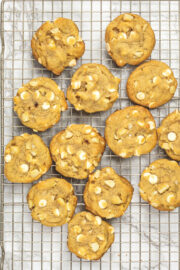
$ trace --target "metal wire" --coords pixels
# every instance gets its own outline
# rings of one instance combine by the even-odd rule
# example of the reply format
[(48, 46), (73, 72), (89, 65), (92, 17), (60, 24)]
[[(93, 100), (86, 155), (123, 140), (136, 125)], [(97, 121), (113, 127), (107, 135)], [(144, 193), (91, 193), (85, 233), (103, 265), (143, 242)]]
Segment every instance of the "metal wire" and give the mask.
[[(3, 170), (4, 166), (3, 157), (5, 146), (11, 138), (24, 132), (33, 132), (22, 125), (13, 111), (13, 104), (12, 99), (21, 85), (38, 76), (46, 76), (54, 79), (65, 93), (75, 69), (83, 63), (96, 62), (104, 64), (111, 70), (113, 74), (121, 78), (120, 97), (111, 110), (91, 115), (81, 112), (76, 112), (70, 104), (68, 111), (63, 112), (60, 122), (48, 131), (39, 134), (48, 145), (52, 136), (73, 122), (90, 124), (98, 129), (103, 135), (105, 120), (108, 115), (117, 109), (123, 108), (132, 104), (126, 96), (126, 81), (133, 67), (127, 66), (118, 69), (106, 52), (104, 39), (105, 29), (109, 22), (121, 13), (132, 12), (139, 14), (150, 22), (155, 32), (156, 40), (156, 45), (150, 58), (162, 60), (171, 66), (178, 80), (180, 76), (180, 5), (179, 0), (171, 1), (125, 1), (108, 0), (104, 1), (82, 1), (20, 0), (7, 0), (2, 2), (2, 49), (1, 114), (1, 156), (0, 229), (0, 243), (2, 248), (1, 259), (1, 268), (16, 270), (62, 269), (66, 270), (73, 269), (148, 269), (180, 269), (180, 213), (178, 208), (170, 213), (164, 213), (157, 211), (141, 200), (138, 191), (138, 184), (140, 175), (143, 169), (152, 161), (166, 156), (164, 152), (157, 146), (150, 154), (123, 160), (113, 154), (107, 146), (100, 167), (111, 166), (120, 174), (130, 180), (135, 189), (132, 202), (123, 217), (111, 221), (115, 229), (115, 241), (111, 248), (100, 261), (92, 262), (81, 260), (69, 252), (66, 244), (67, 232), (67, 226), (55, 228), (48, 228), (32, 220), (27, 204), (26, 196), (31, 184), (12, 184), (5, 179)], [(55, 76), (37, 63), (32, 57), (30, 43), (33, 34), (44, 21), (51, 20), (61, 16), (70, 18), (77, 23), (82, 37), (86, 44), (86, 51), (75, 68), (68, 68), (59, 76)], [(180, 89), (179, 86), (174, 98), (167, 104), (151, 111), (158, 126), (163, 118), (170, 112), (180, 107)], [(82, 197), (85, 181), (69, 180), (73, 185), (78, 199), (77, 213), (85, 208)], [(60, 177), (53, 165), (49, 171), (42, 179), (54, 176)]]

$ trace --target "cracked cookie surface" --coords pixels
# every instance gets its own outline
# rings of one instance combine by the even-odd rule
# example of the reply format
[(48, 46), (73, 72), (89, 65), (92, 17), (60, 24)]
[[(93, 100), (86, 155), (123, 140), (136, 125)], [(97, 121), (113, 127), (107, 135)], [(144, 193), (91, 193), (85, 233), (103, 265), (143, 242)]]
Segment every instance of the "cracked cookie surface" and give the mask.
[(158, 136), (158, 142), (160, 147), (165, 150), (167, 154), (169, 157), (178, 161), (180, 161), (180, 111), (176, 110), (175, 111), (171, 113), (166, 117), (162, 120), (162, 122), (160, 126), (157, 130)]
[(56, 124), (60, 120), (61, 111), (67, 110), (67, 103), (65, 99), (64, 93), (60, 90), (57, 84), (53, 80), (44, 77), (41, 77), (33, 79), (19, 89), (16, 96), (14, 98), (14, 110), (18, 115), (19, 118), (23, 125), (33, 129), (35, 131), (44, 131)]
[(68, 88), (67, 93), (67, 97), (70, 103), (73, 104), (76, 110), (83, 110), (89, 113), (99, 112), (100, 111), (104, 111), (110, 109), (119, 96), (118, 91), (120, 79), (114, 76), (104, 65), (93, 63), (89, 63), (87, 64), (83, 64), (74, 74), (71, 80), (71, 84)]
[(180, 206), (180, 167), (177, 162), (165, 159), (161, 159), (153, 162), (143, 171), (139, 185), (139, 189), (142, 199), (148, 202), (153, 207), (162, 211), (170, 211), (175, 209), (175, 208)]
[(104, 138), (100, 135), (96, 129), (89, 125), (81, 124), (73, 124), (68, 126), (65, 130), (61, 131), (52, 138), (50, 145), (50, 149), (52, 157), (56, 164), (56, 170), (64, 176), (69, 177), (80, 179), (85, 179), (98, 165), (101, 159), (103, 153), (105, 149), (105, 142)]
[(125, 64), (136, 65), (142, 62), (149, 57), (154, 47), (155, 43), (155, 36), (150, 24), (138, 15), (130, 13), (126, 13), (121, 15), (116, 18), (107, 26), (106, 31), (105, 39), (106, 43), (106, 48), (109, 54), (118, 66), (124, 66)]
[(84, 211), (76, 214), (68, 224), (68, 247), (70, 251), (80, 258), (88, 260), (97, 260), (101, 258), (103, 254), (107, 251), (112, 244), (114, 240), (114, 229), (111, 225), (104, 221), (98, 216), (95, 216), (88, 212)]
[(154, 60), (152, 60), (137, 67), (130, 75), (127, 82), (127, 92), (128, 96), (133, 102), (143, 106), (145, 106), (151, 109), (158, 107), (166, 103), (173, 97), (177, 87), (177, 82), (172, 71), (169, 66), (162, 62)]
[(139, 156), (143, 154), (149, 153), (155, 146), (157, 141), (157, 136), (155, 120), (149, 110), (143, 107), (139, 106), (131, 106), (125, 108), (121, 110), (116, 111), (109, 116), (106, 121), (105, 134), (105, 138), (108, 145), (111, 150), (117, 155), (123, 158), (128, 158), (132, 156)]
[(131, 201), (133, 193), (133, 188), (129, 181), (116, 173), (114, 169), (110, 167), (106, 167), (96, 171), (88, 177), (89, 179), (85, 187), (84, 194), (84, 198), (86, 209), (95, 214), (107, 219), (118, 217), (122, 216), (126, 210)]
[(15, 136), (7, 145), (5, 149), (5, 154), (4, 158), (5, 162), (5, 175), (8, 180), (15, 183), (29, 183), (34, 181), (40, 178), (44, 174), (48, 171), (52, 163), (50, 153), (48, 148), (43, 141), (39, 136), (34, 134), (32, 135), (25, 133), (19, 136)]
[(79, 31), (77, 26), (72, 20), (65, 18), (58, 18), (53, 22), (47, 21), (40, 27), (34, 35), (31, 42), (32, 51), (33, 55), (37, 61), (49, 70), (53, 72), (54, 74), (59, 75), (67, 66), (71, 67), (76, 65), (76, 59), (80, 58), (83, 54), (85, 49), (85, 45), (79, 35)]
[(63, 179), (57, 178), (51, 178), (46, 180), (41, 181), (33, 186), (29, 191), (27, 197), (28, 205), (31, 212), (32, 218), (40, 222), (44, 225), (49, 226), (60, 226), (70, 221), (74, 213), (77, 202), (77, 198), (74, 194), (74, 190), (72, 185)]

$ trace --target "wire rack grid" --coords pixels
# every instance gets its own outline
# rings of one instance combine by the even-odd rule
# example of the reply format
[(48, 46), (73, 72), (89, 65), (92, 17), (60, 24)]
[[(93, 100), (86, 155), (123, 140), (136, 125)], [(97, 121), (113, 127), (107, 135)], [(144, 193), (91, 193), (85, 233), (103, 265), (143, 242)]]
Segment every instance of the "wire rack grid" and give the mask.
[[(133, 67), (129, 66), (118, 68), (107, 54), (104, 41), (105, 29), (109, 22), (121, 13), (132, 12), (139, 14), (151, 23), (156, 37), (156, 45), (150, 58), (162, 60), (171, 66), (178, 81), (180, 74), (180, 2), (176, 1), (66, 1), (37, 0), (31, 1), (16, 0), (12, 1), (7, 0), (2, 2), (2, 65), (1, 118), (2, 122), (1, 129), (1, 153), (0, 232), (1, 254), (1, 268), (5, 270), (50, 270), (62, 269), (66, 270), (83, 269), (88, 270), (111, 269), (116, 270), (123, 269), (180, 269), (180, 215), (179, 208), (170, 213), (157, 211), (141, 200), (138, 190), (138, 183), (141, 172), (152, 161), (159, 158), (166, 157), (165, 153), (157, 146), (150, 154), (125, 160), (121, 159), (113, 154), (107, 146), (99, 167), (112, 166), (121, 175), (127, 178), (133, 185), (135, 190), (131, 204), (123, 217), (112, 220), (111, 224), (115, 227), (115, 241), (109, 251), (98, 262), (90, 262), (79, 259), (68, 251), (66, 242), (67, 238), (67, 226), (52, 228), (46, 227), (32, 220), (27, 205), (26, 196), (31, 184), (12, 184), (5, 179), (3, 171), (4, 164), (3, 159), (4, 147), (12, 137), (25, 132), (33, 133), (30, 129), (22, 126), (13, 110), (13, 97), (21, 85), (27, 82), (32, 78), (40, 76), (46, 76), (54, 79), (65, 93), (73, 73), (82, 63), (95, 62), (104, 64), (111, 70), (113, 74), (121, 78), (120, 97), (111, 110), (91, 115), (81, 112), (76, 112), (70, 104), (68, 111), (63, 112), (60, 122), (48, 131), (39, 134), (48, 145), (52, 136), (71, 123), (86, 123), (96, 127), (103, 135), (104, 131), (105, 120), (113, 111), (131, 105), (126, 94), (126, 81)], [(86, 45), (86, 51), (75, 68), (68, 68), (59, 76), (55, 76), (37, 63), (32, 57), (30, 42), (33, 34), (44, 21), (53, 20), (60, 16), (73, 19), (78, 26), (82, 37)], [(152, 111), (158, 127), (163, 118), (170, 112), (180, 107), (180, 91), (179, 86), (174, 97), (169, 103)], [(85, 181), (69, 180), (73, 184), (78, 200), (77, 212), (83, 210), (84, 206), (82, 197)], [(42, 179), (46, 179), (50, 176), (61, 176), (55, 171), (54, 164), (50, 170)]]

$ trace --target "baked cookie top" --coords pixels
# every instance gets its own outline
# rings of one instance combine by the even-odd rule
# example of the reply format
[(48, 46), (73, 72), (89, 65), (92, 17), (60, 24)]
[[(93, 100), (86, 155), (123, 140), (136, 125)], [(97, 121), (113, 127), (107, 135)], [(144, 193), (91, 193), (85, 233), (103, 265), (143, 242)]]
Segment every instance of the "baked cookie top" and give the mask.
[(74, 194), (74, 190), (72, 185), (63, 179), (55, 178), (51, 178), (46, 180), (41, 181), (33, 186), (29, 191), (27, 198), (29, 208), (31, 211), (32, 218), (40, 222), (44, 225), (49, 226), (60, 226), (70, 221), (74, 213), (77, 202), (77, 198)]
[(86, 209), (95, 214), (107, 219), (118, 217), (122, 216), (126, 210), (131, 201), (133, 192), (133, 188), (129, 181), (124, 178), (116, 173), (113, 168), (107, 167), (100, 170), (98, 170), (89, 176), (89, 179), (85, 187), (84, 194), (84, 198)]
[(105, 37), (106, 44), (106, 48), (109, 54), (118, 66), (124, 66), (125, 64), (136, 65), (142, 62), (149, 57), (154, 47), (155, 43), (155, 36), (153, 30), (148, 22), (138, 15), (130, 13), (125, 13), (127, 14), (122, 14), (114, 19), (107, 27)]
[(59, 75), (67, 66), (71, 67), (76, 65), (76, 59), (80, 58), (83, 54), (85, 49), (85, 45), (79, 35), (79, 31), (77, 26), (72, 20), (65, 18), (58, 18), (53, 22), (48, 21), (43, 23), (34, 35), (31, 42), (32, 52), (35, 58), (41, 64), (49, 70), (53, 72), (54, 74)]
[(52, 163), (50, 153), (48, 148), (43, 141), (39, 136), (34, 134), (32, 135), (25, 133), (19, 136), (15, 136), (7, 145), (5, 149), (5, 154), (4, 158), (5, 162), (5, 175), (8, 180), (12, 182), (19, 183), (29, 183), (34, 181), (40, 178), (44, 174), (48, 171)]
[(146, 107), (151, 108), (155, 108), (160, 106), (166, 103), (173, 97), (176, 90), (177, 84), (177, 80), (176, 80), (172, 71), (169, 66), (162, 62), (154, 60), (152, 60), (137, 67), (131, 74), (128, 79), (127, 84), (127, 92), (128, 96), (133, 102)]
[(88, 212), (84, 211), (76, 214), (68, 224), (68, 247), (70, 251), (80, 258), (88, 260), (96, 260), (100, 259), (105, 252), (109, 249), (114, 240), (114, 229), (111, 225), (104, 221), (98, 216), (95, 216)]
[(81, 124), (73, 124), (68, 126), (65, 130), (61, 131), (52, 138), (50, 145), (50, 149), (52, 157), (56, 164), (56, 170), (64, 176), (69, 177), (80, 179), (84, 179), (93, 171), (100, 161), (103, 153), (105, 149), (105, 142), (104, 138), (100, 135), (96, 129), (89, 125)]
[(157, 140), (156, 126), (155, 121), (152, 115), (149, 110), (143, 107), (139, 106), (131, 106), (125, 108), (121, 110), (116, 111), (109, 116), (106, 121), (105, 134), (105, 138), (108, 145), (113, 152), (117, 155), (123, 158), (127, 158), (133, 156), (139, 156), (148, 153), (155, 147)]
[(165, 159), (161, 159), (153, 162), (143, 171), (139, 185), (140, 194), (143, 200), (147, 201), (151, 206), (162, 211), (170, 211), (175, 209), (175, 208), (180, 206), (180, 167), (177, 162)]
[(35, 131), (44, 131), (51, 127), (59, 121), (61, 112), (67, 109), (67, 103), (65, 99), (64, 93), (60, 90), (57, 84), (52, 80), (48, 78), (44, 77), (41, 77), (33, 79), (19, 89), (16, 96), (14, 98), (14, 110), (17, 114), (23, 125), (33, 129)]
[(73, 104), (76, 110), (83, 110), (89, 113), (99, 112), (100, 111), (104, 111), (110, 109), (119, 96), (118, 91), (120, 79), (114, 76), (104, 65), (93, 63), (89, 63), (87, 64), (83, 64), (74, 74), (71, 80), (71, 84), (68, 88), (67, 93), (67, 97), (70, 103)]
[(159, 146), (164, 149), (169, 157), (178, 161), (180, 161), (180, 111), (176, 110), (175, 111), (171, 113), (165, 118), (163, 120), (160, 126), (157, 130), (158, 134)]

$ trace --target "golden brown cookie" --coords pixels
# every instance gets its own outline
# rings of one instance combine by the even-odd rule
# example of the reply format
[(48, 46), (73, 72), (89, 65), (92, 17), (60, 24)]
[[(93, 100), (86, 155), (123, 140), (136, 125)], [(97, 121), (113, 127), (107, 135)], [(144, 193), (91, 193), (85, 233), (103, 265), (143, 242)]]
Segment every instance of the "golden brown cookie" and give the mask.
[(74, 213), (77, 202), (77, 198), (74, 194), (74, 190), (72, 185), (63, 179), (55, 178), (51, 178), (44, 181), (41, 181), (33, 186), (29, 191), (27, 198), (29, 208), (31, 211), (32, 218), (40, 222), (44, 225), (49, 226), (60, 226), (70, 221)]
[(139, 185), (140, 194), (143, 200), (147, 201), (151, 206), (162, 211), (170, 211), (175, 209), (175, 208), (180, 206), (180, 167), (177, 162), (165, 159), (161, 159), (153, 162), (143, 171)]
[(68, 224), (68, 247), (70, 251), (80, 258), (88, 260), (96, 260), (100, 259), (103, 255), (109, 248), (112, 244), (114, 240), (114, 229), (111, 225), (104, 221), (98, 216), (95, 216), (89, 212), (83, 211), (84, 212), (77, 213)]
[(116, 18), (107, 26), (106, 31), (105, 39), (106, 43), (106, 48), (109, 54), (118, 66), (124, 66), (125, 64), (136, 65), (142, 62), (149, 57), (154, 47), (155, 43), (155, 36), (153, 30), (148, 22), (138, 15), (130, 13), (125, 13), (127, 14), (122, 14)]
[(84, 198), (86, 209), (95, 214), (107, 219), (119, 217), (123, 215), (131, 201), (133, 193), (133, 188), (129, 181), (116, 173), (114, 169), (110, 167), (107, 167), (100, 170), (98, 170), (89, 176), (89, 179), (85, 187), (84, 194)]
[(4, 158), (5, 162), (5, 175), (8, 180), (12, 182), (19, 183), (29, 183), (34, 181), (40, 178), (44, 174), (48, 171), (52, 163), (50, 153), (48, 148), (43, 141), (39, 136), (34, 134), (32, 135), (25, 133), (19, 136), (15, 136), (7, 145), (5, 149), (5, 154)]
[(157, 130), (158, 134), (159, 146), (164, 149), (169, 157), (178, 161), (180, 161), (180, 111), (176, 110), (175, 111), (171, 113), (165, 118), (163, 120), (160, 127)]
[(60, 90), (57, 84), (52, 80), (48, 78), (44, 77), (41, 77), (33, 79), (19, 89), (16, 96), (14, 98), (14, 110), (17, 114), (23, 125), (31, 128), (35, 131), (44, 131), (56, 124), (59, 121), (61, 112), (67, 109), (67, 103), (65, 99), (64, 93)]
[(106, 121), (105, 134), (105, 138), (108, 145), (113, 152), (117, 155), (123, 158), (127, 158), (133, 156), (139, 156), (148, 153), (155, 147), (157, 140), (156, 126), (155, 121), (150, 111), (143, 107), (139, 106), (131, 106), (125, 108), (121, 110), (116, 111), (108, 117)]
[(81, 66), (74, 74), (71, 80), (71, 84), (68, 88), (67, 93), (67, 97), (70, 103), (73, 104), (76, 110), (83, 110), (89, 113), (91, 113), (108, 110), (112, 107), (113, 103), (117, 100), (119, 95), (118, 90), (120, 79), (114, 76), (104, 65), (93, 63), (89, 63)]
[(105, 142), (104, 138), (100, 135), (96, 129), (89, 125), (81, 124), (72, 124), (65, 129), (54, 136), (51, 141), (50, 145), (50, 149), (52, 157), (56, 164), (56, 170), (64, 176), (69, 177), (80, 179), (85, 179), (98, 165), (101, 159), (103, 153), (105, 149)]
[(128, 79), (127, 84), (127, 92), (128, 96), (134, 103), (151, 108), (155, 108), (160, 106), (166, 103), (173, 97), (176, 90), (177, 84), (177, 80), (176, 80), (172, 71), (169, 66), (162, 62), (154, 60), (152, 60), (137, 67), (131, 74)]
[(71, 67), (76, 65), (76, 59), (80, 58), (83, 54), (85, 49), (85, 45), (79, 35), (79, 31), (77, 26), (72, 20), (65, 18), (58, 18), (53, 22), (48, 21), (41, 25), (41, 26), (34, 35), (31, 42), (32, 51), (33, 55), (38, 62), (51, 71), (58, 76), (67, 66)]

